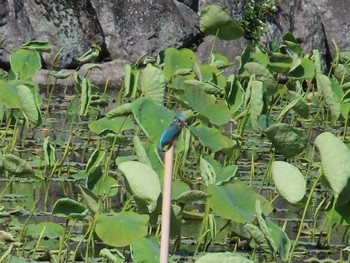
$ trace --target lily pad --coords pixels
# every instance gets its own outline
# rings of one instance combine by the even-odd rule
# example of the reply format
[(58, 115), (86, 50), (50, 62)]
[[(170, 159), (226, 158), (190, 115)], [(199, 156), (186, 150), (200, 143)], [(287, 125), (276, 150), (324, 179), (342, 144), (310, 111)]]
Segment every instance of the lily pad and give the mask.
[(254, 192), (252, 188), (244, 184), (236, 182), (238, 183), (230, 183), (223, 185), (219, 186), (210, 184), (207, 190), (207, 194), (211, 197), (208, 200), (208, 204), (213, 211), (213, 212), (222, 217), (231, 220), (235, 222), (239, 222), (244, 223), (248, 221), (252, 221), (254, 218), (256, 213), (255, 208), (256, 199), (260, 200), (263, 213), (268, 215), (272, 210), (272, 208), (268, 201), (262, 196)]
[(147, 234), (147, 223), (149, 219), (149, 215), (140, 215), (136, 213), (132, 212), (121, 212), (112, 215), (98, 214), (96, 216), (96, 225), (95, 229), (96, 233), (101, 240), (106, 244), (112, 246), (119, 247), (123, 247), (128, 245), (133, 242), (140, 240)]
[(280, 161), (273, 161), (271, 169), (272, 177), (279, 193), (290, 203), (298, 203), (304, 196), (306, 192), (306, 183), (303, 176), (298, 168), (286, 162)]

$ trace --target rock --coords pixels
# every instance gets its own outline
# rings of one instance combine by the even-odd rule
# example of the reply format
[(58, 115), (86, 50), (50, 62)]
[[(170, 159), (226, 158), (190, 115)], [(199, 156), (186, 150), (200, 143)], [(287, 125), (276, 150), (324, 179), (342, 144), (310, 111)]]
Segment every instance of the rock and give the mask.
[(160, 51), (170, 47), (180, 47), (189, 45), (194, 38), (198, 35), (198, 16), (195, 12), (185, 5), (176, 1), (163, 0), (151, 1), (147, 4), (138, 0), (133, 0), (114, 2), (106, 0), (90, 0), (95, 9), (105, 37), (106, 47), (112, 58), (123, 58), (131, 61), (135, 61), (143, 55), (157, 55)]
[(78, 66), (76, 59), (87, 51), (93, 43), (102, 46), (102, 54), (100, 61), (108, 59), (123, 59), (135, 61), (142, 55), (156, 55), (160, 51), (168, 47), (180, 47), (189, 45), (198, 35), (198, 17), (197, 13), (184, 4), (174, 0), (143, 1), (135, 0), (120, 1), (100, 0), (63, 0), (59, 1), (49, 0), (19, 0), (15, 1), (5, 0), (0, 3), (0, 36), (5, 38), (4, 49), (0, 50), (0, 59), (7, 68), (9, 67), (8, 55), (26, 42), (33, 39), (49, 41), (53, 47), (51, 54), (42, 54), (46, 66), (50, 66), (56, 53), (60, 48), (64, 48), (55, 64), (56, 68), (74, 68)]
[(334, 56), (335, 50), (332, 41), (333, 38), (341, 51), (350, 51), (350, 15), (349, 17), (350, 9), (349, 0), (324, 0), (320, 1), (314, 0), (316, 2), (316, 6), (320, 15), (322, 24), (327, 41), (328, 48), (330, 49), (332, 57)]
[(46, 40), (50, 42), (53, 48), (51, 54), (43, 53), (43, 59), (47, 66), (50, 66), (57, 51), (61, 48), (63, 49), (58, 59), (54, 65), (59, 68), (73, 68), (78, 65), (76, 58), (86, 52), (93, 43), (103, 46), (103, 37), (102, 32), (94, 11), (88, 1), (78, 0), (68, 0), (60, 1), (48, 0), (42, 1), (38, 0), (14, 1), (5, 0), (2, 5), (4, 12), (0, 19), (0, 35), (6, 38), (4, 45), (6, 49), (0, 60), (8, 61), (8, 54), (17, 49), (23, 44), (31, 39)]

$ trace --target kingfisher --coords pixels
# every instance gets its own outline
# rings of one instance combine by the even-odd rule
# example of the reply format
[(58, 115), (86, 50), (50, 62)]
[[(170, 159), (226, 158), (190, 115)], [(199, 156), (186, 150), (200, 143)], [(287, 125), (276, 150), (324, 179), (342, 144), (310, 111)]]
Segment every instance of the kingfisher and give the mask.
[(164, 150), (162, 149), (167, 145), (168, 145), (168, 149), (172, 146), (170, 145), (175, 145), (175, 142), (177, 138), (181, 132), (183, 125), (187, 126), (186, 125), (184, 122), (185, 121), (185, 117), (180, 114), (176, 114), (174, 119), (173, 121), (167, 128), (163, 133), (160, 139), (160, 150)]

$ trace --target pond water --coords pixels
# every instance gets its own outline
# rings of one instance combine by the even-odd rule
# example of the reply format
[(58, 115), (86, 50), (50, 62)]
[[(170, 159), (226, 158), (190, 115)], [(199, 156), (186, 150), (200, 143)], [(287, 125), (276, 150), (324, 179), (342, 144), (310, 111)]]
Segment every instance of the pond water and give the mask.
[[(79, 173), (84, 170), (91, 154), (97, 145), (102, 148), (107, 145), (90, 132), (88, 126), (90, 122), (88, 118), (82, 118), (68, 114), (76, 109), (77, 105), (72, 105), (57, 97), (52, 105), (50, 114), (45, 117), (45, 123), (40, 129), (28, 130), (24, 129), (26, 137), (18, 141), (14, 153), (30, 162), (35, 169), (42, 166), (41, 144), (44, 137), (48, 135), (55, 140), (57, 153), (60, 157), (66, 149), (66, 142), (70, 140), (67, 158), (55, 175), (50, 175), (50, 170), (42, 170), (43, 176), (52, 176), (52, 180), (41, 182), (23, 178), (1, 178), (0, 185), (0, 196), (1, 202), (0, 209), (0, 229), (10, 232), (16, 237), (22, 225), (26, 224), (30, 227), (41, 222), (54, 222), (65, 226), (66, 220), (50, 214), (56, 201), (64, 197), (69, 197), (75, 200), (81, 200), (79, 192), (76, 186), (78, 182), (85, 184), (85, 179)], [(270, 154), (269, 155), (270, 144), (261, 138), (261, 134), (251, 133), (248, 140), (244, 142), (241, 152), (241, 157), (237, 163), (238, 167), (238, 172), (236, 176), (242, 182), (248, 184), (252, 183), (254, 189), (261, 192), (268, 200), (272, 200), (276, 195), (276, 189), (271, 186), (271, 179), (267, 178), (262, 184), (262, 179), (269, 162)], [(321, 211), (317, 218), (316, 225), (314, 219), (317, 204), (327, 197), (327, 193), (321, 188), (317, 188), (313, 196), (314, 205), (311, 205), (304, 221), (304, 229), (295, 253), (301, 257), (292, 262), (306, 262), (305, 259), (315, 258), (319, 260), (326, 259), (338, 259), (342, 250), (347, 245), (338, 245), (322, 246), (325, 240), (324, 233), (320, 238), (320, 242), (318, 242), (319, 235), (312, 236), (312, 230), (328, 229), (325, 213)], [(185, 210), (197, 213), (200, 217), (196, 220), (185, 216), (181, 227), (181, 239), (174, 254), (174, 259), (187, 263), (195, 251), (202, 224), (201, 216), (205, 212), (203, 202), (198, 202), (186, 206)], [(217, 217), (216, 219), (217, 229), (227, 226), (218, 235), (215, 241), (209, 245), (207, 251), (217, 252), (222, 251), (232, 251), (236, 249), (242, 253), (252, 253), (243, 235), (243, 224), (236, 223)], [(285, 230), (286, 234), (291, 240), (295, 240), (303, 210), (303, 205), (291, 205), (281, 197), (277, 197), (273, 202), (274, 210), (268, 217)], [(88, 219), (75, 223), (69, 247), (73, 250), (81, 240), (86, 230), (88, 224)], [(343, 234), (348, 232), (346, 227), (339, 226), (333, 229), (331, 237), (331, 244), (346, 244), (348, 236)], [(121, 211), (120, 201), (123, 197), (123, 192), (108, 199), (106, 205), (112, 210)], [(59, 246), (59, 238), (44, 238), (42, 245), (44, 252), (48, 247), (57, 250)], [(130, 147), (131, 135), (129, 141), (116, 147), (119, 156), (131, 155), (133, 151)], [(36, 240), (29, 239), (26, 243), (27, 255), (36, 244)], [(201, 189), (201, 184), (194, 180), (190, 183), (194, 189)], [(99, 254), (99, 249), (106, 246), (96, 241), (96, 258)], [(254, 152), (254, 178), (251, 177), (252, 162), (251, 158)], [(79, 249), (82, 256), (85, 252), (85, 248), (83, 244)], [(283, 156), (275, 156), (276, 160), (283, 160)], [(117, 176), (112, 168), (109, 175)], [(300, 169), (305, 171), (306, 167), (298, 165)], [(100, 114), (97, 109), (95, 119)], [(317, 176), (311, 172), (310, 177)], [(344, 259), (348, 253), (343, 252)], [(320, 261), (307, 261), (311, 262), (322, 262)]]

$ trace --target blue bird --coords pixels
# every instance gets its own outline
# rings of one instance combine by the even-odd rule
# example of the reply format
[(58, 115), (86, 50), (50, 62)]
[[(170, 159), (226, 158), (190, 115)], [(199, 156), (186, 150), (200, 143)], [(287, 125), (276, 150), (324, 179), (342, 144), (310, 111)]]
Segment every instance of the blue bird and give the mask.
[(183, 125), (184, 125), (185, 117), (179, 114), (177, 114), (172, 122), (163, 133), (160, 139), (160, 150), (164, 150), (163, 149), (167, 144), (169, 149), (171, 145), (174, 145), (177, 138), (181, 132)]

